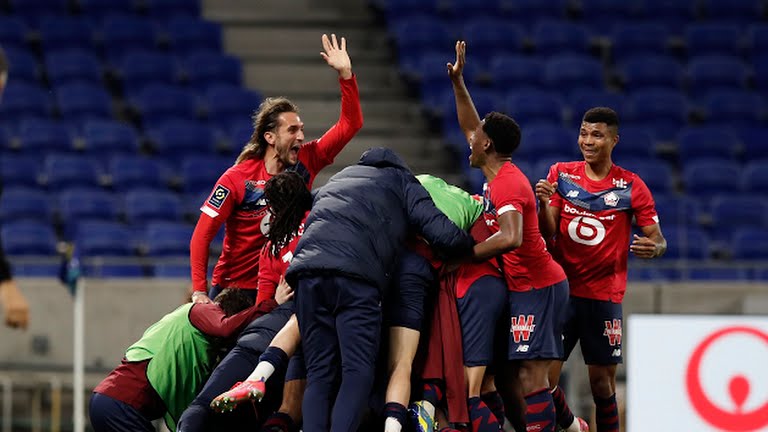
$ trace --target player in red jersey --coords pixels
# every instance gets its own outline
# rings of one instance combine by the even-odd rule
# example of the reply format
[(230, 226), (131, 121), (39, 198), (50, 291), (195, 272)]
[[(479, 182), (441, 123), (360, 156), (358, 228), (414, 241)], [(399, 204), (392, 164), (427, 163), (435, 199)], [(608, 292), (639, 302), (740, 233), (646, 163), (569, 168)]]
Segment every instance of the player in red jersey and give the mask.
[(211, 298), (222, 288), (237, 287), (250, 290), (255, 295), (258, 283), (259, 252), (266, 241), (264, 234), (269, 221), (264, 192), (264, 184), (272, 176), (286, 170), (294, 170), (302, 176), (309, 188), (319, 170), (329, 165), (362, 126), (363, 122), (358, 89), (346, 48), (346, 39), (341, 37), (340, 44), (334, 34), (330, 39), (324, 34), (322, 40), (325, 51), (321, 54), (330, 67), (338, 71), (341, 90), (341, 112), (339, 120), (319, 139), (304, 143), (304, 125), (298, 114), (298, 108), (286, 98), (268, 98), (260, 106), (254, 117), (254, 132), (250, 142), (245, 145), (235, 164), (220, 177), (209, 197), (201, 207), (201, 214), (190, 243), (190, 257), (194, 302), (209, 302), (207, 272), (210, 243), (222, 225), (226, 223), (223, 249), (213, 273)]
[[(586, 111), (580, 129), (578, 142), (584, 161), (557, 163), (551, 167), (546, 180), (539, 180), (536, 186), (541, 231), (548, 238), (553, 238), (553, 253), (566, 272), (570, 283), (570, 300), (564, 332), (565, 360), (579, 340), (588, 369), (591, 388), (596, 405), (598, 432), (618, 431), (619, 423), (615, 395), (616, 364), (621, 363), (622, 301), (626, 288), (628, 255), (630, 251), (640, 258), (657, 258), (666, 251), (666, 242), (661, 231), (651, 192), (639, 176), (612, 163), (611, 153), (618, 142), (618, 115), (611, 108), (597, 107)], [(553, 392), (558, 410), (559, 422), (562, 427), (573, 419), (561, 390), (555, 386)], [(563, 362), (557, 362), (552, 368), (550, 379), (556, 385)], [(630, 245), (631, 226), (634, 218), (643, 235), (635, 235)]]
[[(471, 151), (469, 162), (472, 167), (481, 169), (487, 180), (484, 190), (484, 217), (492, 235), (485, 241), (475, 246), (475, 259), (498, 257), (507, 284), (509, 309), (511, 322), (507, 355), (508, 365), (499, 373), (507, 376), (501, 388), (508, 393), (507, 399), (512, 399), (516, 389), (524, 395), (526, 410), (524, 417), (527, 429), (548, 432), (555, 432), (555, 410), (549, 389), (548, 372), (552, 361), (563, 356), (562, 323), (567, 302), (568, 284), (564, 271), (550, 256), (539, 230), (535, 196), (527, 178), (512, 162), (512, 154), (520, 144), (521, 129), (511, 117), (493, 111), (480, 120), (462, 76), (465, 61), (466, 43), (460, 40), (456, 45), (456, 62), (446, 64), (455, 95), (459, 124), (469, 143)], [(525, 430), (519, 419), (512, 420), (518, 430)], [(519, 409), (508, 411), (514, 416), (523, 417)]]

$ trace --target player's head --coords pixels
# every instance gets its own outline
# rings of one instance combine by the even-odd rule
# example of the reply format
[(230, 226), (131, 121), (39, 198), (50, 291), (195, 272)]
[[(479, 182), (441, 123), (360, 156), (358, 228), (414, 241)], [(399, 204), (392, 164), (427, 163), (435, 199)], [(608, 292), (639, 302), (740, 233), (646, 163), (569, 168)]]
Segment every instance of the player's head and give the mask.
[(510, 117), (504, 114), (497, 112), (490, 112), (485, 116), (471, 136), (469, 140), (471, 153), (469, 158), (471, 167), (480, 167), (484, 166), (489, 155), (496, 154), (503, 157), (510, 157), (515, 150), (520, 146), (521, 130), (518, 124)]
[(270, 146), (276, 153), (276, 157), (288, 166), (296, 164), (298, 160), (298, 152), (300, 145), (304, 138), (303, 125), (298, 115), (298, 107), (288, 99), (283, 97), (266, 98), (260, 105), (252, 117), (253, 121), (254, 131), (250, 139), (237, 159), (237, 163), (254, 158), (264, 158)]
[(298, 173), (291, 171), (285, 171), (272, 177), (266, 182), (264, 191), (270, 214), (269, 230), (266, 235), (272, 245), (272, 252), (275, 256), (289, 242), (298, 230), (305, 214), (312, 206), (312, 197), (303, 178)]
[(0, 48), (0, 97), (1, 97), (6, 84), (7, 83), (9, 66), (7, 58), (1, 46)]
[(578, 140), (579, 147), (584, 159), (588, 163), (597, 163), (611, 160), (611, 154), (613, 149), (619, 141), (618, 129), (619, 123), (618, 115), (613, 109), (605, 107), (595, 107), (588, 110), (583, 117)]
[(235, 314), (252, 306), (254, 302), (252, 298), (246, 294), (243, 290), (239, 289), (228, 288), (221, 291), (213, 300), (224, 312), (227, 317)]

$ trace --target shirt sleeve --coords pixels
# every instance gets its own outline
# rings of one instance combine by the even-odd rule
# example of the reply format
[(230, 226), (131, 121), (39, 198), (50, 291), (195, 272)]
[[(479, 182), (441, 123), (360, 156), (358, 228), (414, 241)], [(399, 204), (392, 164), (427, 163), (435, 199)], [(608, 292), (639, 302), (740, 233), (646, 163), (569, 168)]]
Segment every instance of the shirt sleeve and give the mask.
[(279, 272), (275, 269), (274, 262), (274, 257), (269, 251), (271, 244), (269, 241), (261, 250), (259, 262), (258, 283), (258, 292), (256, 300), (256, 304), (259, 305), (263, 302), (270, 300), (274, 300), (275, 295), (280, 276)]
[[(559, 177), (558, 168), (559, 164), (555, 162), (550, 168), (547, 177), (547, 181), (550, 183), (554, 183), (558, 181)], [(556, 190), (554, 194), (550, 197), (549, 204), (552, 207), (562, 208), (563, 204), (563, 198), (561, 194), (560, 196), (559, 190)]]
[(631, 205), (633, 213), (635, 217), (637, 226), (641, 227), (653, 225), (659, 223), (659, 218), (655, 208), (655, 203), (648, 187), (639, 176), (635, 175), (632, 185)]
[(317, 140), (308, 143), (303, 146), (299, 155), (310, 171), (315, 174), (332, 163), (336, 156), (342, 151), (345, 146), (363, 126), (363, 116), (360, 102), (359, 91), (354, 74), (350, 79), (339, 79), (341, 91), (341, 110), (339, 120)]
[(227, 317), (224, 312), (217, 304), (211, 303), (193, 305), (189, 314), (189, 318), (192, 325), (206, 335), (213, 337), (228, 338), (234, 336), (246, 325), (261, 315), (259, 309), (254, 305), (236, 314)]
[(496, 211), (498, 217), (509, 211), (516, 211), (524, 215), (524, 207), (526, 203), (526, 192), (521, 188), (530, 188), (529, 182), (522, 182), (507, 174), (503, 174), (496, 178), (490, 192), (490, 199)]

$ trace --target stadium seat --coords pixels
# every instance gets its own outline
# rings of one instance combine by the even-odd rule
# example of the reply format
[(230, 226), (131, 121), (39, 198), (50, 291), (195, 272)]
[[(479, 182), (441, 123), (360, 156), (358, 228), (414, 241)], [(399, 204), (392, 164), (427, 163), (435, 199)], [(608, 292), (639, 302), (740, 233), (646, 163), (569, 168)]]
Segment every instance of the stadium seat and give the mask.
[(587, 54), (589, 46), (589, 36), (585, 28), (575, 23), (566, 21), (544, 20), (536, 23), (533, 30), (532, 37), (532, 41), (535, 47), (536, 54), (544, 56), (564, 53), (575, 54)]
[(52, 85), (57, 86), (74, 83), (86, 83), (97, 84), (101, 82), (102, 76), (102, 69), (101, 62), (92, 54), (88, 51), (76, 49), (71, 49), (63, 51), (48, 51), (45, 58), (45, 62), (47, 71), (47, 75)]
[(576, 127), (580, 127), (583, 116), (588, 110), (594, 107), (609, 107), (620, 113), (619, 115), (624, 112), (624, 105), (625, 95), (604, 90), (584, 89), (577, 89), (570, 92), (570, 101), (571, 123)]
[(12, 16), (0, 15), (0, 45), (5, 49), (17, 49), (22, 50), (27, 49), (26, 42), (26, 37), (28, 30), (26, 25), (20, 17)]
[(739, 138), (729, 129), (725, 129), (715, 126), (689, 126), (681, 129), (677, 137), (678, 149), (678, 153), (681, 161), (686, 164), (691, 160), (711, 158), (719, 158), (725, 161), (735, 158), (740, 145)]
[(746, 268), (741, 268), (722, 266), (708, 266), (702, 267), (694, 266), (696, 267), (687, 268), (683, 273), (683, 278), (696, 281), (744, 281), (749, 279), (749, 273)]
[(492, 57), (489, 66), (489, 75), (494, 87), (500, 90), (523, 86), (536, 87), (542, 83), (542, 74), (543, 66), (542, 62), (531, 57), (522, 55), (499, 54)]
[(421, 14), (426, 14), (435, 15), (440, 11), (441, 7), (438, 0), (383, 0), (381, 4), (389, 20), (393, 20), (398, 18)]
[(709, 258), (712, 246), (709, 238), (701, 229), (671, 225), (666, 225), (664, 228), (664, 235), (667, 240), (667, 252), (660, 258), (663, 260), (687, 258), (703, 260)]
[(241, 83), (241, 69), (240, 60), (236, 57), (229, 55), (210, 53), (197, 53), (186, 57), (183, 66), (186, 76), (188, 85), (198, 89), (206, 89), (215, 83), (225, 83), (239, 86)]
[(23, 18), (29, 25), (36, 26), (40, 17), (45, 14), (51, 14), (64, 15), (68, 14), (69, 4), (68, 0), (9, 0), (8, 3), (10, 5), (13, 15)]
[(764, 116), (765, 112), (765, 106), (760, 95), (752, 91), (736, 89), (732, 90), (715, 90), (709, 93), (705, 98), (704, 103), (704, 107), (706, 122), (712, 124), (727, 125), (733, 127), (747, 127), (758, 124)]
[(552, 154), (545, 155), (527, 160), (521, 160), (518, 162), (528, 162), (529, 167), (529, 171), (524, 172), (528, 178), (533, 186), (539, 179), (546, 178), (552, 165), (558, 162), (569, 162), (582, 159), (581, 158), (570, 153), (557, 154), (551, 153)]
[(66, 152), (73, 151), (73, 130), (66, 125), (60, 123), (47, 120), (25, 120), (21, 122), (19, 133), (20, 150), (25, 153), (38, 155), (50, 152)]
[(675, 133), (688, 121), (689, 107), (686, 97), (678, 91), (660, 88), (639, 90), (629, 95), (629, 99), (626, 106), (626, 113), (625, 117), (629, 123), (654, 124), (654, 133), (657, 137), (667, 139), (674, 138)]
[(699, 194), (732, 193), (740, 189), (740, 177), (741, 167), (734, 162), (730, 162), (719, 159), (703, 159), (692, 161), (684, 164), (683, 169), (683, 179), (686, 192), (694, 195)]
[[(667, 46), (670, 36), (666, 28), (663, 24), (654, 22), (630, 22), (623, 25), (616, 26), (613, 31), (610, 38), (612, 57), (616, 63), (620, 63), (629, 58), (640, 56), (654, 55), (655, 56), (663, 55), (667, 50)], [(622, 2), (614, 2), (618, 4)]]
[(537, 0), (501, 0), (501, 6), (508, 16), (515, 18), (522, 21), (530, 17), (538, 17), (542, 19), (564, 19), (568, 10), (569, 2), (566, 0), (553, 0), (544, 2)]
[(754, 161), (760, 159), (768, 160), (768, 146), (765, 144), (768, 143), (768, 126), (757, 126), (753, 125), (748, 127), (738, 128), (736, 132), (740, 139), (743, 151), (743, 158), (747, 161)]
[(11, 154), (4, 152), (0, 158), (0, 176), (3, 186), (7, 187), (14, 186), (35, 187), (38, 183), (38, 177), (40, 169), (40, 160), (39, 155), (27, 155)]
[(243, 124), (248, 122), (251, 114), (257, 109), (262, 100), (262, 96), (257, 92), (239, 87), (225, 84), (226, 85), (213, 85), (209, 87), (205, 94), (205, 102), (207, 109), (208, 120), (213, 123), (225, 129), (229, 129), (234, 124)]
[(189, 256), (190, 246), (190, 240), (192, 235), (193, 229), (191, 225), (183, 223), (167, 222), (151, 222), (147, 224), (144, 239), (146, 250), (146, 254), (151, 257), (180, 256)]
[[(472, 63), (477, 59), (486, 59), (498, 54), (506, 52), (512, 54), (519, 53), (523, 47), (524, 39), (525, 35), (523, 29), (513, 21), (496, 18), (482, 17), (477, 17), (467, 21), (463, 28), (462, 36), (470, 48), (472, 55)], [(486, 3), (495, 3), (491, 1)]]
[(215, 141), (214, 134), (210, 127), (195, 122), (179, 121), (173, 121), (165, 124), (156, 129), (152, 130), (149, 134), (156, 152), (160, 155), (169, 158), (178, 163), (179, 155), (202, 154), (214, 155), (215, 147)]
[(575, 130), (568, 129), (562, 126), (555, 124), (535, 124), (522, 128), (522, 133), (521, 142), (519, 150), (515, 153), (516, 159), (530, 157), (536, 157), (540, 158), (545, 156), (566, 154), (571, 153), (575, 154), (577, 150), (577, 134)]
[(181, 219), (182, 213), (182, 205), (178, 196), (171, 192), (163, 190), (141, 188), (130, 190), (126, 193), (124, 206), (126, 218), (128, 222), (135, 225), (139, 225), (154, 221), (176, 221)]
[(741, 51), (741, 31), (738, 25), (718, 22), (716, 23), (695, 23), (687, 26), (685, 32), (685, 38), (686, 48), (689, 56), (695, 56), (719, 54), (729, 55)]
[(599, 90), (604, 88), (603, 68), (600, 62), (591, 57), (583, 55), (564, 54), (560, 55), (551, 56), (545, 64), (544, 75), (546, 84), (552, 89), (556, 89), (561, 91), (576, 88), (590, 88)]
[(220, 24), (191, 16), (177, 16), (170, 19), (167, 29), (171, 50), (178, 56), (185, 56), (197, 52), (221, 52), (222, 48), (222, 32)]
[(27, 84), (35, 85), (39, 84), (40, 76), (40, 68), (36, 59), (32, 53), (26, 50), (9, 47), (10, 48), (3, 47), (9, 66), (9, 74), (13, 82), (21, 82)]
[(138, 16), (132, 15), (108, 15), (103, 19), (101, 30), (105, 52), (107, 58), (118, 58), (125, 52), (141, 50), (154, 50), (156, 47), (156, 39), (155, 30), (151, 22)]
[(768, 202), (764, 199), (753, 196), (723, 195), (717, 195), (712, 199), (710, 210), (712, 218), (712, 226), (719, 230), (730, 231), (725, 227), (759, 227), (768, 228)]
[(139, 93), (145, 85), (156, 84), (170, 85), (175, 83), (177, 74), (176, 70), (176, 66), (171, 56), (156, 52), (148, 51), (136, 51), (125, 54), (121, 59), (117, 71), (124, 89), (126, 93)]
[(10, 256), (19, 255), (54, 255), (57, 253), (56, 248), (56, 236), (50, 223), (43, 223), (31, 221), (18, 221), (12, 222), (4, 223), (1, 230), (2, 236), (3, 248), (6, 254)]
[(700, 225), (704, 218), (704, 212), (701, 205), (697, 199), (689, 196), (683, 196), (665, 193), (651, 189), (654, 199), (655, 207), (661, 223), (663, 227), (667, 225), (686, 226), (691, 226), (695, 227)]
[(93, 44), (93, 31), (90, 24), (84, 18), (62, 15), (44, 15), (40, 20), (40, 24), (39, 31), (42, 45), (46, 51), (51, 50), (86, 49), (90, 49)]
[(685, 75), (685, 71), (682, 65), (671, 56), (652, 54), (644, 54), (642, 55), (627, 56), (626, 59), (619, 64), (617, 69), (625, 91), (634, 91), (643, 88), (653, 87), (660, 88), (680, 89), (682, 87)]
[(580, 0), (579, 3), (581, 16), (589, 20), (601, 21), (620, 22), (624, 20), (631, 22), (633, 19), (637, 19), (642, 11), (639, 7), (638, 1), (591, 0)]
[[(492, 90), (479, 89), (472, 91), (472, 96), (473, 102), (478, 113), (481, 118), (491, 111), (502, 111), (503, 99), (498, 98), (498, 93)], [(457, 125), (457, 119), (455, 101), (452, 89), (449, 88), (441, 93), (441, 99), (438, 104), (439, 109), (443, 116), (443, 120), (447, 123), (446, 126), (452, 126)]]
[(218, 179), (226, 170), (232, 166), (234, 161), (228, 157), (194, 156), (188, 156), (183, 159), (181, 163), (181, 179), (184, 191), (191, 192), (212, 188), (215, 183)]
[(97, 187), (99, 184), (99, 168), (96, 162), (89, 158), (78, 155), (72, 155), (52, 154), (45, 157), (43, 171), (46, 185), (54, 190), (74, 186), (90, 186)]
[(685, 24), (695, 21), (697, 17), (697, 12), (698, 0), (641, 0), (644, 16), (655, 22), (664, 24), (667, 29), (677, 35), (681, 34)]
[(142, 118), (142, 123), (145, 128), (152, 128), (172, 120), (178, 119), (193, 120), (197, 119), (197, 110), (195, 97), (189, 92), (180, 87), (155, 84), (144, 87), (133, 101), (134, 106), (136, 107)]
[(563, 121), (566, 107), (562, 100), (556, 92), (539, 90), (520, 90), (510, 92), (505, 99), (505, 106), (506, 112), (516, 119), (523, 129), (528, 124), (539, 122), (548, 122), (559, 123)]
[(753, 62), (754, 72), (754, 79), (755, 87), (764, 94), (768, 91), (768, 52), (767, 52), (755, 58)]
[(83, 129), (83, 137), (85, 148), (87, 152), (103, 156), (109, 156), (119, 153), (138, 153), (140, 149), (139, 144), (139, 139), (134, 129), (130, 126), (126, 124), (112, 121), (103, 121), (95, 120), (86, 122)]
[(734, 259), (745, 260), (764, 260), (768, 259), (768, 229), (764, 228), (740, 228), (735, 231), (732, 238), (731, 247)]
[(80, 122), (91, 119), (110, 119), (112, 116), (112, 102), (111, 97), (104, 88), (96, 85), (81, 83), (76, 83), (59, 86), (56, 90), (56, 96), (59, 109), (64, 119), (69, 121)]
[(447, 24), (435, 17), (427, 15), (418, 15), (399, 18), (390, 27), (396, 42), (401, 51), (407, 50), (416, 53), (420, 53), (426, 50), (442, 46), (452, 46), (451, 41), (455, 42), (454, 38)]
[(136, 240), (134, 234), (129, 228), (122, 224), (117, 222), (99, 221), (89, 221), (80, 224), (78, 230), (76, 240), (76, 244), (79, 249), (79, 253), (84, 257), (103, 256), (131, 256), (135, 254), (136, 244)]
[(644, 157), (653, 158), (656, 152), (656, 144), (653, 136), (645, 128), (628, 125), (628, 126), (619, 125), (619, 142), (614, 149), (613, 154), (618, 158), (626, 157), (631, 158), (637, 158)]
[(492, 1), (484, 0), (462, 0), (460, 1), (453, 1), (451, 7), (451, 15), (455, 17), (465, 17), (472, 16), (479, 17), (483, 16), (492, 17), (500, 17), (505, 13), (504, 6), (504, 2), (496, 0)]
[(644, 181), (652, 193), (660, 193), (664, 194), (673, 192), (674, 187), (674, 182), (673, 169), (668, 163), (658, 160), (653, 160), (646, 158), (620, 158), (616, 157), (616, 162), (619, 166), (635, 173)]
[(75, 187), (62, 190), (58, 198), (59, 214), (68, 238), (72, 238), (76, 233), (76, 229), (82, 221), (93, 221), (97, 220), (108, 221), (113, 221), (117, 219), (121, 212), (118, 201), (114, 195), (110, 193), (100, 189), (85, 187)]
[(150, 16), (156, 19), (164, 19), (168, 17), (191, 16), (196, 17), (201, 15), (201, 0), (145, 0), (146, 9)]
[(691, 58), (688, 64), (688, 90), (690, 94), (703, 94), (710, 90), (725, 88), (744, 88), (748, 74), (747, 66), (737, 57), (722, 55), (710, 55), (706, 56), (699, 56)]
[(0, 196), (0, 222), (5, 223), (23, 220), (34, 220), (39, 222), (50, 223), (54, 208), (49, 198), (49, 194), (40, 189), (27, 187), (8, 187), (3, 190), (2, 196)]
[(135, 0), (78, 0), (81, 11), (81, 13), (94, 22), (97, 23), (111, 15), (132, 15), (135, 11)]
[(169, 174), (168, 175), (169, 168), (157, 159), (134, 155), (119, 155), (112, 158), (109, 162), (109, 172), (111, 179), (112, 187), (116, 190), (122, 191), (136, 187), (143, 187), (161, 189), (167, 186)]
[(768, 160), (761, 160), (747, 163), (743, 172), (741, 183), (743, 191), (756, 193), (764, 196), (768, 196)]
[(711, 19), (719, 21), (729, 21), (738, 24), (744, 24), (753, 22), (761, 17), (761, 6), (765, 7), (765, 2), (758, 0), (703, 0), (703, 8), (705, 16)]
[(751, 53), (756, 56), (763, 55), (768, 55), (768, 24), (762, 23), (751, 25), (747, 33), (747, 46)]
[(15, 123), (18, 124), (23, 118), (47, 118), (51, 110), (51, 102), (47, 92), (38, 86), (21, 83), (14, 83), (11, 79), (3, 93), (2, 103), (0, 103), (0, 120), (11, 124)]

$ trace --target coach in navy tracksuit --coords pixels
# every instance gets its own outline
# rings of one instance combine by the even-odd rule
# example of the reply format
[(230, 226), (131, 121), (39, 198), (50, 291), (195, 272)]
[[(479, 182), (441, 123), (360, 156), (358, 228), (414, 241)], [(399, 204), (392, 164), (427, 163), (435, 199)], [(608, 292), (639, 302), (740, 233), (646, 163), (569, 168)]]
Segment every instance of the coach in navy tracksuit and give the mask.
[[(467, 233), (457, 227), (439, 210), (403, 161), (392, 150), (374, 147), (365, 152), (357, 165), (348, 167), (332, 177), (318, 192), (307, 220), (305, 232), (297, 247), (286, 277), (295, 290), (296, 313), (300, 329), (307, 368), (307, 385), (303, 402), (303, 431), (308, 432), (355, 432), (374, 380), (374, 364), (378, 352), (381, 322), (381, 299), (396, 265), (397, 257), (407, 233), (412, 230), (423, 236), (443, 259), (455, 260), (469, 257), (472, 253), (473, 240)], [(338, 382), (341, 363), (341, 381), (334, 404), (332, 399)]]

